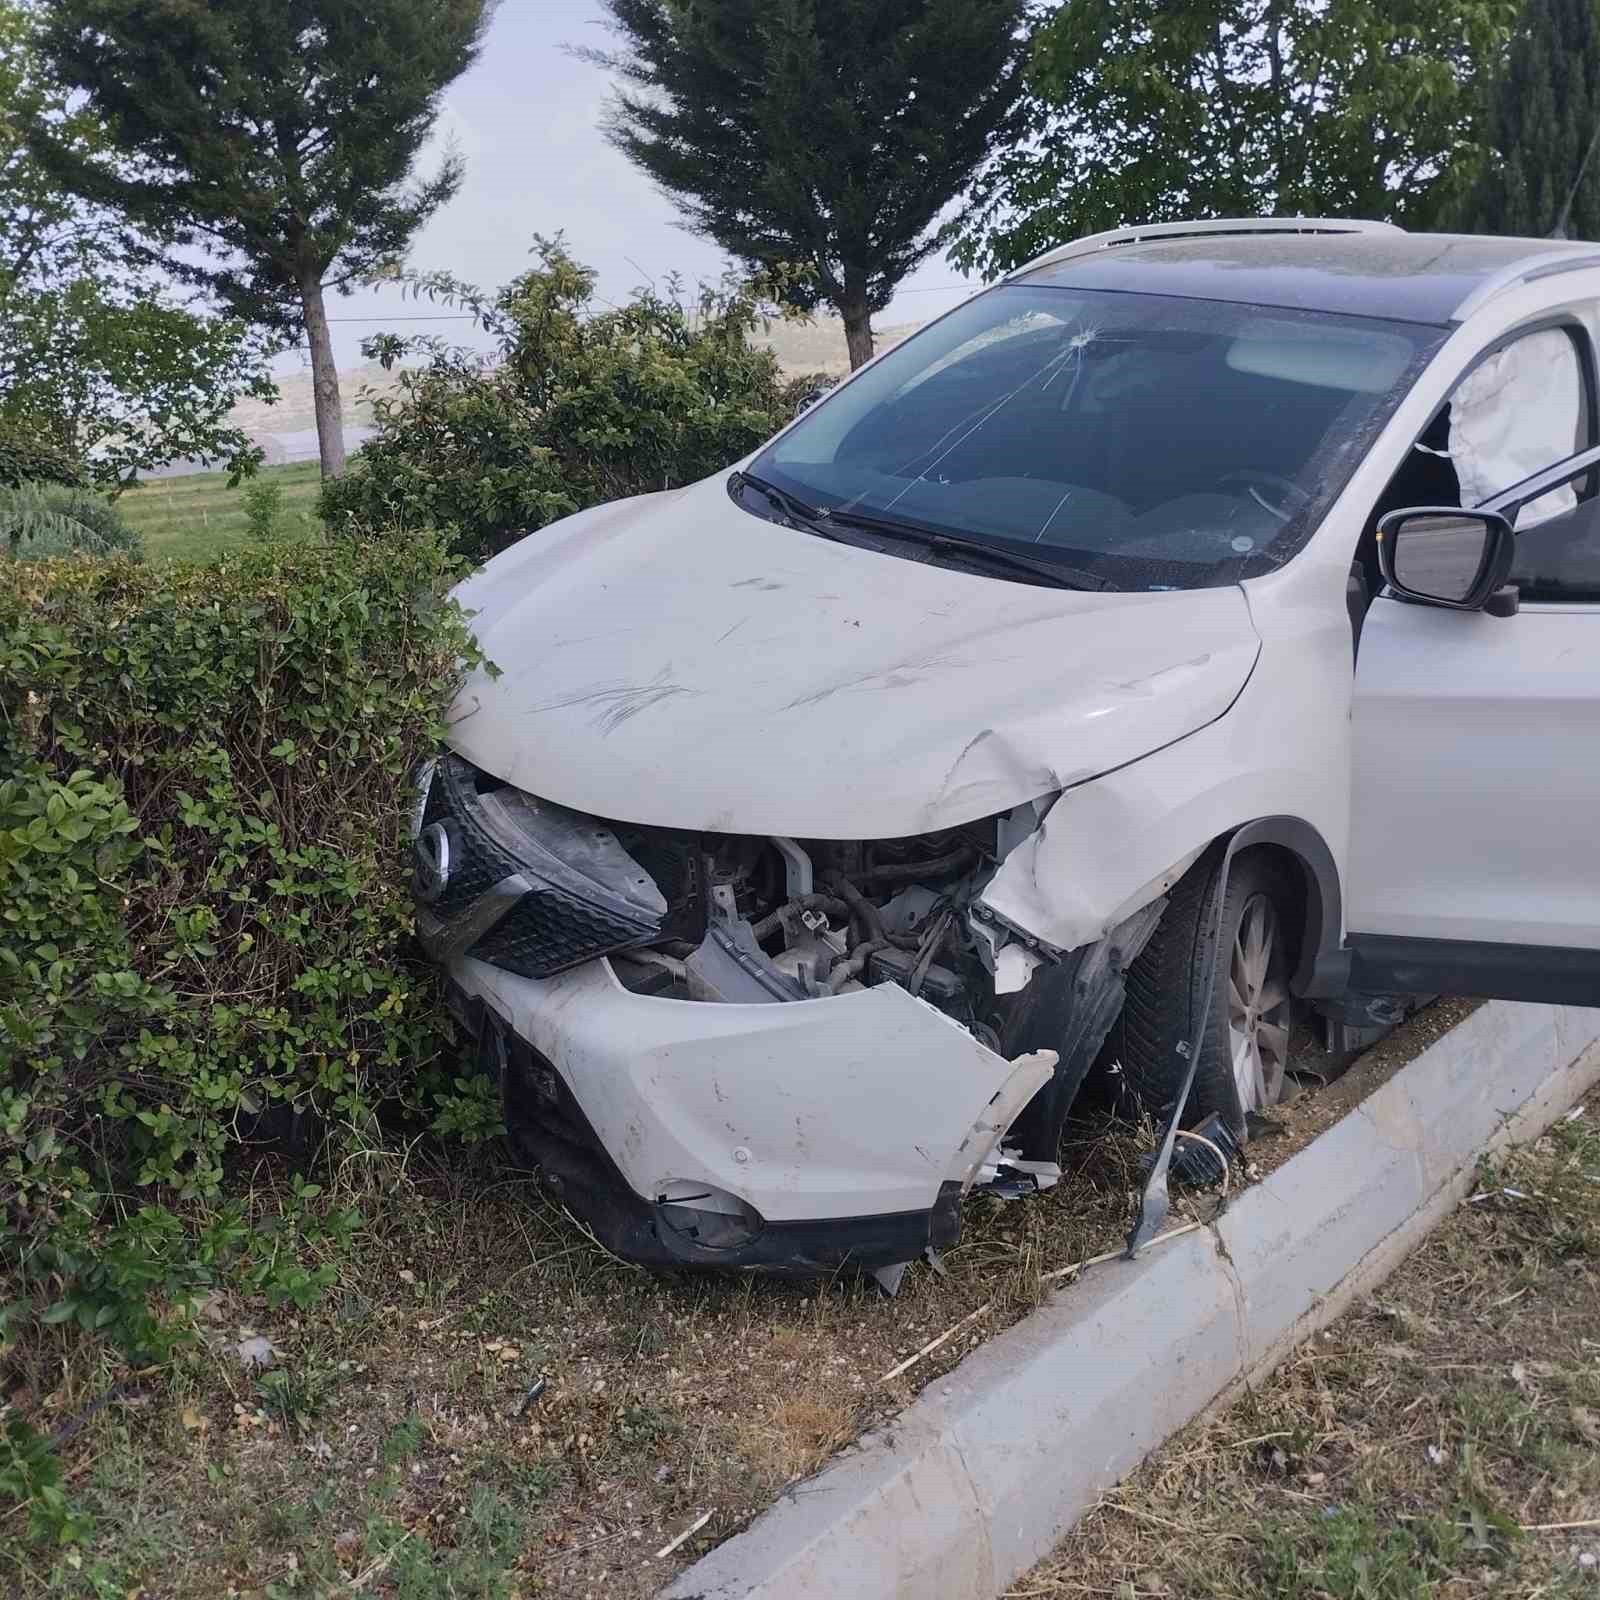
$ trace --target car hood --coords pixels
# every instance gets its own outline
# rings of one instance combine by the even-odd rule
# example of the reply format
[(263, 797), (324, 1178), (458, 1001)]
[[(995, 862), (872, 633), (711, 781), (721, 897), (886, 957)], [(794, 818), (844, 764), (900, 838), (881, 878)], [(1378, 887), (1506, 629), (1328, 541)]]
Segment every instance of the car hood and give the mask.
[(607, 819), (693, 830), (861, 839), (928, 832), (996, 813), (1107, 771), (1174, 741), (1222, 715), (1248, 679), (1260, 646), (1238, 587), (1155, 593), (1078, 593), (942, 568), (822, 539), (757, 517), (732, 504), (721, 477), (688, 489), (604, 505), (532, 534), (457, 588), (492, 668), (473, 673), (452, 710), (451, 746), (483, 770), (541, 797)]

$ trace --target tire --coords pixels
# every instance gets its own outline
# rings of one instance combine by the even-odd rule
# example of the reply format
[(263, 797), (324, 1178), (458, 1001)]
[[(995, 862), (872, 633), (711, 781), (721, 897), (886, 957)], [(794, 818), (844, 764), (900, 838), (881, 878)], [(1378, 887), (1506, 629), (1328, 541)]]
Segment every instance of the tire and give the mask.
[[(1186, 1126), (1218, 1113), (1240, 1140), (1247, 1135), (1247, 1114), (1267, 1109), (1283, 1097), (1293, 1008), (1289, 987), (1299, 929), (1300, 893), (1289, 872), (1267, 852), (1252, 849), (1233, 858), (1221, 911), (1221, 947), (1198, 1071), (1184, 1118)], [(1137, 1109), (1162, 1115), (1171, 1107), (1187, 1066), (1178, 1046), (1195, 1036), (1217, 935), (1223, 847), (1208, 851), (1173, 889), (1161, 924), (1127, 972), (1124, 1008), (1109, 1037), (1102, 1059), (1120, 1068), (1120, 1097)]]

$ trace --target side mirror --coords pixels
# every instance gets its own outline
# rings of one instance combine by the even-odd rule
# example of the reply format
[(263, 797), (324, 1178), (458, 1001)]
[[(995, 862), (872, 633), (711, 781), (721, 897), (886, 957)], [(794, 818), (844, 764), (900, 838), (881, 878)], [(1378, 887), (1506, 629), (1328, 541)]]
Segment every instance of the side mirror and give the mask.
[(1424, 507), (1395, 510), (1381, 518), (1378, 525), (1378, 554), (1383, 577), (1391, 589), (1403, 599), (1446, 608), (1471, 611), (1482, 610), (1504, 585), (1512, 563), (1516, 536), (1506, 516), (1490, 511)]

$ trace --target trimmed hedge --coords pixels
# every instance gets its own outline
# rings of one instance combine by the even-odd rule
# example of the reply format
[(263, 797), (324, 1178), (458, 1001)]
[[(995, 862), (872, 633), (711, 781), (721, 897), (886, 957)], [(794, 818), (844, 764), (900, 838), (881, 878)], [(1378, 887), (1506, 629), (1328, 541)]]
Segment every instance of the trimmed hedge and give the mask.
[[(290, 1111), (310, 1113), (335, 1141), (364, 1138), (379, 1099), (396, 1098), (446, 1131), (476, 1135), (494, 1126), (493, 1106), (448, 1073), (450, 1034), (427, 969), (414, 960), (404, 864), (410, 773), (443, 734), (442, 718), (474, 646), (463, 615), (443, 594), (456, 573), (437, 542), (419, 538), (374, 545), (281, 546), (206, 566), (147, 567), (125, 559), (0, 563), (0, 1279), (0, 1346), (53, 1321), (110, 1338), (131, 1361), (160, 1360), (190, 1334), (193, 1300), (220, 1281), (305, 1304), (329, 1278), (297, 1267), (291, 1239), (245, 1228), (222, 1183), (230, 1148)], [(0, 1421), (0, 1489), (32, 1470), (14, 1417)]]

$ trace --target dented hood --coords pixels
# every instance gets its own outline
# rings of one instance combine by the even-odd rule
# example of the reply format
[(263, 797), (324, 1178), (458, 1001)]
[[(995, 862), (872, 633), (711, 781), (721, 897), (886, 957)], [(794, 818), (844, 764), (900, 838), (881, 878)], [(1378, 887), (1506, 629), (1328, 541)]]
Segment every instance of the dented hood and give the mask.
[(1172, 742), (1222, 715), (1249, 677), (1259, 645), (1238, 587), (1146, 594), (1083, 594), (951, 570), (836, 543), (759, 519), (732, 504), (721, 477), (682, 491), (609, 504), (536, 533), (494, 559), (456, 591), (496, 672), (476, 672), (457, 697), (450, 744), (478, 767), (537, 795), (604, 818), (676, 828), (822, 838), (874, 838), (927, 832), (995, 813), (1109, 770)]

